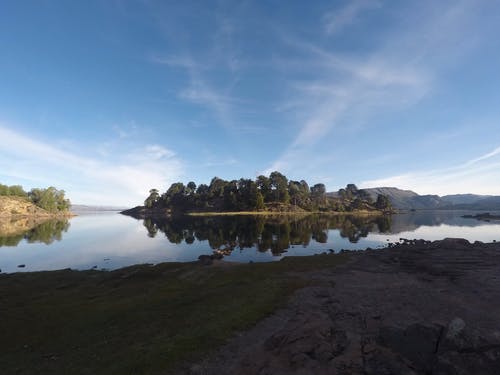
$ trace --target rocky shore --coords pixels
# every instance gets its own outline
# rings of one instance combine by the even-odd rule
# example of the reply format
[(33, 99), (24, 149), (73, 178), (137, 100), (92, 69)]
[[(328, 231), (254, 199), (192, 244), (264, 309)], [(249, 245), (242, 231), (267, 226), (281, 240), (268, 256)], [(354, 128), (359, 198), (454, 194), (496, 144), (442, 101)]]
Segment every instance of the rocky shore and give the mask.
[(496, 244), (471, 243), (462, 239), (446, 239), (441, 241), (405, 240), (386, 249), (351, 253), (349, 262), (339, 267), (296, 275), (318, 284), (297, 291), (288, 305), (262, 321), (252, 329), (237, 336), (209, 358), (199, 363), (187, 365), (183, 371), (187, 374), (436, 374), (500, 374), (500, 246)]
[(49, 218), (68, 217), (75, 216), (74, 214), (68, 211), (50, 212), (39, 207), (34, 204), (27, 199), (22, 197), (8, 196), (0, 196), (0, 220), (5, 220), (23, 218), (27, 217), (32, 218)]

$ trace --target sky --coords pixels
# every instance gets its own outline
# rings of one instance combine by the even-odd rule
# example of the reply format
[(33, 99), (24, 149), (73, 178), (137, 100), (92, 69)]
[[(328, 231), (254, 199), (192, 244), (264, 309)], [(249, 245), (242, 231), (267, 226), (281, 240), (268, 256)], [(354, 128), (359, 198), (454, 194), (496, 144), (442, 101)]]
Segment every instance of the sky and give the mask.
[(215, 176), (226, 179), (251, 178), (277, 170), (294, 180), (306, 179), (311, 185), (322, 181), (330, 192), (353, 182), (360, 187), (392, 186), (415, 191), (420, 194), (500, 194), (500, 2), (487, 0), (421, 1), (358, 0), (346, 1), (181, 1), (125, 0), (93, 1), (9, 0), (0, 2), (0, 184), (21, 184), (25, 188), (54, 186), (65, 191), (73, 203), (130, 206), (141, 204), (152, 187), (164, 192), (173, 181), (208, 183)]

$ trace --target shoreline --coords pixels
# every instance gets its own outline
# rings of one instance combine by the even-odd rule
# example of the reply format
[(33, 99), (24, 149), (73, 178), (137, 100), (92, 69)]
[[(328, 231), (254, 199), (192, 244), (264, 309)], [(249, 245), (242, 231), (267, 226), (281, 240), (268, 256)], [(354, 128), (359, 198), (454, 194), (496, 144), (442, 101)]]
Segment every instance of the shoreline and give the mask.
[(246, 215), (250, 216), (255, 215), (255, 216), (262, 215), (266, 216), (279, 215), (322, 215), (341, 216), (345, 215), (372, 216), (391, 214), (380, 211), (371, 211), (362, 210), (358, 211), (348, 211), (344, 212), (330, 211), (274, 211), (245, 211), (223, 212), (192, 212), (182, 214), (188, 216), (231, 216)]
[[(0, 275), (0, 293), (6, 302), (1, 324), (4, 339), (0, 345), (0, 359), (6, 372), (22, 369), (28, 373), (35, 368), (44, 373), (63, 373), (86, 372), (97, 374), (138, 372), (145, 373), (216, 374), (227, 373), (257, 373), (260, 368), (270, 373), (289, 373), (301, 369), (309, 373), (328, 374), (344, 369), (349, 373), (375, 374), (382, 369), (403, 374), (408, 368), (418, 375), (446, 366), (463, 373), (487, 373), (500, 364), (500, 338), (494, 335), (500, 324), (500, 286), (496, 279), (500, 269), (500, 243), (472, 243), (462, 239), (447, 239), (439, 241), (409, 240), (381, 249), (305, 256), (285, 257), (281, 261), (262, 263), (196, 262), (130, 266), (111, 271), (91, 270), (72, 270), (21, 272)], [(455, 340), (449, 331), (454, 329), (460, 333)], [(461, 359), (462, 352), (468, 353), (466, 359)]]
[(37, 213), (38, 214), (0, 214), (0, 220), (3, 219), (11, 219), (38, 218), (68, 218), (78, 216), (78, 214), (71, 212), (70, 213), (66, 213), (62, 214), (61, 213), (53, 214), (44, 214), (46, 213), (41, 214)]
[(337, 216), (380, 216), (397, 214), (397, 212), (391, 211), (392, 212), (362, 210), (354, 211), (295, 211), (227, 211), (219, 212), (215, 211), (199, 212), (179, 212), (175, 213), (169, 212), (162, 212), (154, 211), (149, 213), (137, 210), (135, 213), (132, 209), (120, 212), (120, 214), (140, 219), (185, 216), (197, 217), (226, 216), (301, 216), (314, 215)]

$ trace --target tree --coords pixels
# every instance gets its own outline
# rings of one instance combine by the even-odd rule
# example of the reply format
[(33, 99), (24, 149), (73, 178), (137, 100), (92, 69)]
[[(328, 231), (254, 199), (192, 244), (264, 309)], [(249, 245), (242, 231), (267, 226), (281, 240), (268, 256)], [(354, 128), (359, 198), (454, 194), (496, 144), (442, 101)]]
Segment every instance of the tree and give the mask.
[(271, 187), (271, 183), (268, 177), (261, 175), (260, 174), (257, 178), (256, 182), (257, 186), (261, 193), (263, 197), (265, 202), (269, 202), (272, 201)]
[(211, 181), (210, 185), (209, 186), (209, 198), (218, 198), (223, 196), (224, 192), (224, 188), (227, 183), (228, 182), (224, 180), (217, 177), (214, 177)]
[(357, 186), (354, 184), (347, 184), (346, 189), (347, 197), (351, 199), (357, 196), (358, 190)]
[(300, 205), (301, 197), (301, 187), (300, 182), (296, 181), (290, 180), (288, 186), (288, 190), (290, 197), (290, 202), (294, 205)]
[(50, 187), (46, 189), (40, 189), (36, 188), (32, 189), (28, 195), (32, 202), (36, 205), (48, 211), (52, 212), (61, 211), (65, 211), (69, 209), (70, 205), (70, 201), (65, 198), (65, 194), (64, 190), (59, 190), (54, 187)]
[(289, 203), (290, 199), (290, 196), (288, 192), (288, 178), (279, 172), (275, 171), (270, 174), (269, 180), (272, 192), (273, 200), (278, 202)]
[(14, 196), (27, 197), (27, 194), (22, 187), (23, 186), (17, 185), (13, 185), (8, 188), (9, 192), (9, 195)]
[(156, 189), (151, 189), (149, 192), (150, 194), (144, 203), (145, 207), (150, 208), (156, 206), (160, 198), (159, 191)]
[(224, 190), (223, 194), (224, 200), (224, 208), (227, 210), (235, 210), (239, 209), (238, 200), (238, 187), (237, 182), (236, 180), (232, 180), (224, 186)]
[(195, 183), (192, 181), (191, 181), (187, 184), (186, 189), (186, 193), (189, 195), (191, 195), (195, 193), (196, 191), (196, 183)]
[(184, 184), (180, 182), (175, 182), (177, 183), (173, 183), (162, 197), (163, 201), (167, 207), (171, 207), (175, 209), (184, 208), (185, 198), (184, 200), (185, 188)]
[(386, 210), (390, 209), (392, 206), (388, 197), (384, 195), (379, 194), (377, 197), (377, 202), (376, 200), (375, 206), (377, 209)]
[(355, 198), (351, 205), (351, 208), (356, 209), (362, 209), (363, 207), (363, 201), (358, 197), (356, 198)]
[(318, 209), (321, 208), (325, 208), (326, 204), (326, 189), (324, 184), (320, 183), (318, 183), (311, 187), (311, 198)]
[(373, 202), (373, 200), (371, 196), (367, 191), (363, 189), (359, 189), (361, 190), (358, 190), (358, 197), (364, 201), (370, 204), (374, 203)]
[(200, 184), (197, 188), (196, 192), (198, 196), (203, 196), (207, 194), (208, 194), (209, 189), (208, 185), (204, 184)]
[(338, 192), (339, 197), (343, 200), (347, 199), (348, 195), (347, 191), (346, 190), (346, 189), (341, 188), (343, 189), (339, 189)]
[(0, 196), (14, 196), (27, 197), (28, 193), (24, 191), (24, 189), (19, 185), (15, 185), (9, 186), (0, 184)]
[(264, 199), (262, 194), (258, 189), (256, 192), (256, 198), (255, 209), (260, 210), (264, 208)]

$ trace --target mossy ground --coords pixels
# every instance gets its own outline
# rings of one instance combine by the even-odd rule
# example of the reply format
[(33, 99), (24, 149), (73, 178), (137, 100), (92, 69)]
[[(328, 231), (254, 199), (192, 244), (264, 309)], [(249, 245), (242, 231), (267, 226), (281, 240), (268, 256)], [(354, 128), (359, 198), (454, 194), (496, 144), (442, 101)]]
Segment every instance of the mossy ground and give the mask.
[(199, 358), (223, 343), (236, 332), (246, 329), (284, 304), (293, 291), (310, 283), (307, 278), (301, 278), (299, 273), (337, 266), (348, 258), (346, 254), (303, 257), (290, 257), (278, 262), (266, 263), (203, 266), (199, 264), (166, 263), (153, 266), (134, 266), (110, 272), (100, 271), (74, 271), (68, 270), (0, 275), (0, 331), (2, 336), (0, 347), (1, 372), (7, 374), (170, 374), (183, 362)]

